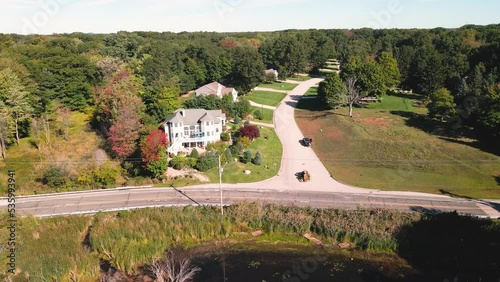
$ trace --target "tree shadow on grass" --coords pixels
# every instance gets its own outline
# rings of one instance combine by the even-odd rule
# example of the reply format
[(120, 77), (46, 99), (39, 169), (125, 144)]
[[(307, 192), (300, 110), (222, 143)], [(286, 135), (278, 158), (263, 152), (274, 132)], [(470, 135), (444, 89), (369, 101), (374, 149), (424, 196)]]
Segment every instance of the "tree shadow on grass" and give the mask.
[[(472, 129), (465, 127), (458, 127), (442, 122), (432, 119), (423, 114), (406, 111), (389, 111), (390, 114), (405, 118), (405, 125), (422, 130), (427, 133), (438, 137), (443, 140), (473, 147), (492, 154), (500, 155), (500, 147), (477, 140), (477, 138)], [(475, 141), (467, 142), (456, 138), (467, 138)]]
[(431, 210), (427, 211), (416, 208), (420, 211), (425, 212), (420, 220), (404, 226), (397, 232), (396, 237), (398, 244), (398, 254), (405, 259), (419, 271), (432, 276), (432, 281), (497, 281), (500, 277), (500, 224), (488, 219), (482, 219), (465, 216), (461, 216), (456, 213), (440, 213)]

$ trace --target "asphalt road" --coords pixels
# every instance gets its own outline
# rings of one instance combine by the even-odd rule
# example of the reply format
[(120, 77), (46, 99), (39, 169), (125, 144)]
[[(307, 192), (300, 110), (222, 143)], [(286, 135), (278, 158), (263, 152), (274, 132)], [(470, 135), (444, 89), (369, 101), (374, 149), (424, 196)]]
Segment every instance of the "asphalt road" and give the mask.
[[(147, 207), (160, 207), (193, 205), (197, 206), (210, 205), (220, 206), (219, 190), (211, 188), (143, 188), (139, 189), (113, 190), (102, 190), (78, 193), (58, 194), (30, 197), (17, 197), (16, 212), (22, 216), (30, 214), (43, 217), (59, 215), (94, 213), (98, 211), (112, 211), (132, 209)], [(469, 214), (477, 216), (484, 216), (488, 215), (473, 202), (467, 200), (439, 197), (414, 197), (410, 199), (402, 196), (389, 196), (373, 194), (336, 193), (312, 191), (286, 191), (257, 189), (244, 189), (223, 190), (223, 204), (227, 205), (244, 201), (258, 201), (264, 203), (292, 204), (299, 206), (308, 206), (322, 208), (366, 209), (381, 208), (409, 211), (457, 211), (464, 214)]]

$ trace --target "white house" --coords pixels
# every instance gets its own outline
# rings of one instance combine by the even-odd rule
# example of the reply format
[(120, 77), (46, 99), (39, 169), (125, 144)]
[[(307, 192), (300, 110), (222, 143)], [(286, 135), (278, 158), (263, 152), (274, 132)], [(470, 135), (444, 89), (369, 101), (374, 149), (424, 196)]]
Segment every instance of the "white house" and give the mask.
[(200, 96), (215, 95), (220, 98), (221, 98), (226, 95), (232, 95), (233, 101), (236, 102), (238, 93), (234, 88), (230, 88), (223, 85), (217, 82), (213, 82), (209, 84), (207, 84), (195, 90), (196, 96)]
[(177, 153), (185, 148), (192, 148), (194, 147), (205, 148), (208, 144), (220, 141), (220, 136), (226, 123), (226, 115), (220, 110), (188, 109), (179, 109), (171, 115), (167, 117), (164, 124), (165, 132), (171, 144), (167, 151), (176, 155)]
[(271, 69), (269, 69), (265, 71), (265, 75), (268, 76), (266, 75), (272, 74), (274, 75), (276, 80), (278, 80), (278, 74), (279, 74), (277, 70)]

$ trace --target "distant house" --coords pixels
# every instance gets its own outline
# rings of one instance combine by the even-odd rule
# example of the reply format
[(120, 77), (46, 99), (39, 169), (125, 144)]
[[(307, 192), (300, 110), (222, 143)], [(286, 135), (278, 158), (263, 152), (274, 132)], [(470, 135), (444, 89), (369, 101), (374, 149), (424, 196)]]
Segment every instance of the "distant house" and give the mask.
[(233, 99), (234, 102), (236, 102), (238, 93), (234, 88), (230, 88), (223, 85), (217, 82), (213, 82), (209, 84), (207, 84), (195, 90), (196, 94), (196, 96), (203, 96), (214, 95), (220, 98), (221, 98), (226, 95), (231, 95)]
[(226, 115), (220, 110), (188, 109), (179, 109), (171, 115), (167, 117), (164, 124), (165, 132), (171, 144), (167, 150), (170, 153), (176, 154), (186, 148), (195, 148), (193, 147), (205, 148), (208, 144), (220, 141), (220, 136), (226, 123)]
[(273, 74), (275, 76), (275, 80), (278, 80), (278, 74), (279, 74), (277, 70), (271, 69), (269, 69), (265, 71), (265, 75), (267, 76), (271, 74)]

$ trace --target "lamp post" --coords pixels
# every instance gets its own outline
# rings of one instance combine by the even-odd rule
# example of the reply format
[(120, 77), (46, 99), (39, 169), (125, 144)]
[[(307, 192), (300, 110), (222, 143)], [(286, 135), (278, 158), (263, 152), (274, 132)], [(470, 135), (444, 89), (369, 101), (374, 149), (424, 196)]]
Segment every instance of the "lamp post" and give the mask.
[(219, 153), (218, 160), (219, 178), (219, 185), (220, 199), (220, 203), (221, 215), (225, 214), (224, 213), (223, 207), (222, 190), (222, 175), (223, 169), (221, 165), (221, 156)]
[[(220, 199), (220, 203), (221, 213), (223, 216), (224, 212), (223, 207), (222, 190), (222, 176), (223, 168), (221, 164), (221, 154), (219, 154), (218, 159), (219, 178), (219, 185)], [(230, 148), (226, 148), (223, 152), (224, 153)]]

